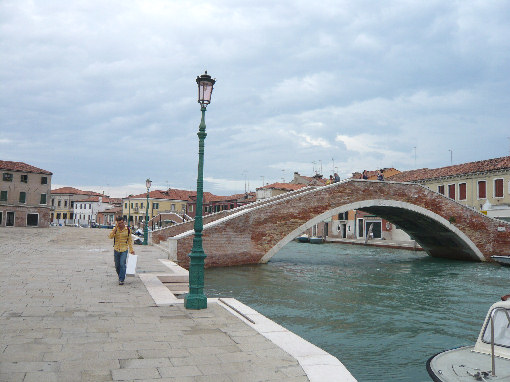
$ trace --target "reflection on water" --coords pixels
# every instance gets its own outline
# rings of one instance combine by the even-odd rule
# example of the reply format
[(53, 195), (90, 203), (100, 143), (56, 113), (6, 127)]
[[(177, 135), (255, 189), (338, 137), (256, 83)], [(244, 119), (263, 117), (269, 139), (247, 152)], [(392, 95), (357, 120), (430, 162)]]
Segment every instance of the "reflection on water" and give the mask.
[(432, 355), (447, 348), (474, 343), (489, 306), (503, 295), (510, 292), (507, 286), (510, 269), (491, 264), (466, 262), (431, 258), (422, 252), (349, 245), (331, 244), (315, 245), (291, 242), (280, 251), (268, 264), (262, 265), (207, 269), (205, 276), (207, 297), (234, 297), (340, 359), (359, 381), (429, 381), (425, 368), (425, 361)]

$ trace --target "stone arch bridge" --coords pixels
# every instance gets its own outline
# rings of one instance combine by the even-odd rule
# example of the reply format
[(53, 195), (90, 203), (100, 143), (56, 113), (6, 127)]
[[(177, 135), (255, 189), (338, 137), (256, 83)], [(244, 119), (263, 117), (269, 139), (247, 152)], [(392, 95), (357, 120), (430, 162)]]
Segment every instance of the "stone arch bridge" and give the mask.
[[(487, 261), (493, 255), (510, 255), (510, 224), (486, 216), (418, 184), (359, 180), (348, 180), (319, 188), (306, 188), (254, 203), (235, 209), (204, 217), (203, 246), (207, 256), (205, 263), (206, 267), (262, 263), (266, 262), (281, 248), (307, 229), (330, 217), (353, 209), (365, 211), (394, 223), (411, 236), (430, 256), (464, 260)], [(193, 222), (191, 221), (153, 232), (153, 242), (166, 248), (181, 266), (188, 267), (193, 235)]]

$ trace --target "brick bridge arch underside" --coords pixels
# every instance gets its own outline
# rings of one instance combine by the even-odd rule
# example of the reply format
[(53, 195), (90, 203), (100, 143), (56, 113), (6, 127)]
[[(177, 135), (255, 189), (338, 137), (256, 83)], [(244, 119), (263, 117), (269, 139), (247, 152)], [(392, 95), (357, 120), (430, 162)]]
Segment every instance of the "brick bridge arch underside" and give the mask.
[[(348, 180), (343, 182), (302, 192), (238, 211), (205, 225), (203, 233), (203, 247), (207, 256), (205, 263), (207, 267), (260, 263), (265, 263), (285, 245), (307, 229), (339, 213), (354, 209), (364, 211), (385, 219), (397, 225), (414, 239), (430, 256), (464, 260), (487, 261), (493, 255), (510, 255), (510, 224), (486, 217), (486, 216), (417, 184), (371, 181)], [(181, 228), (187, 232), (168, 238), (168, 246), (180, 265), (188, 267), (193, 235), (188, 225)], [(175, 235), (177, 227), (172, 229)]]

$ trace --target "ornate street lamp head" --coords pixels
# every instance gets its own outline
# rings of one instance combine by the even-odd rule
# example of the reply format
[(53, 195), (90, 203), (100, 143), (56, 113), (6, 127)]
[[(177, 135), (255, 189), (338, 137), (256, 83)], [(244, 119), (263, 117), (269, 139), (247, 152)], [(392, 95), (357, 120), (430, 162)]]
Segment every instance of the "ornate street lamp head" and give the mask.
[(198, 103), (200, 103), (202, 108), (206, 108), (208, 104), (210, 104), (213, 87), (216, 81), (216, 80), (211, 78), (211, 76), (207, 74), (206, 70), (205, 73), (197, 77), (196, 81), (198, 85)]
[(146, 188), (149, 189), (150, 189), (152, 183), (150, 179), (147, 179), (146, 182)]

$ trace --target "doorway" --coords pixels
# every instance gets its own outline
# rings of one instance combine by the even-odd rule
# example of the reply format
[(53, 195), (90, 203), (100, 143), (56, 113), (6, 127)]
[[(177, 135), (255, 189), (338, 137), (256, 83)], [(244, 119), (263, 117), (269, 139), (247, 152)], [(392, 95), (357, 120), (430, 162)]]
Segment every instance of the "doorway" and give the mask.
[(15, 213), (13, 212), (7, 212), (6, 217), (6, 226), (14, 226), (15, 217)]
[(366, 220), (365, 223), (365, 229), (368, 234), (371, 225), (372, 226), (371, 233), (371, 237), (369, 238), (380, 239), (382, 236), (382, 223), (383, 222), (379, 221)]
[(38, 214), (34, 213), (31, 213), (27, 214), (27, 226), (38, 226)]

